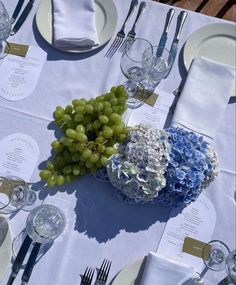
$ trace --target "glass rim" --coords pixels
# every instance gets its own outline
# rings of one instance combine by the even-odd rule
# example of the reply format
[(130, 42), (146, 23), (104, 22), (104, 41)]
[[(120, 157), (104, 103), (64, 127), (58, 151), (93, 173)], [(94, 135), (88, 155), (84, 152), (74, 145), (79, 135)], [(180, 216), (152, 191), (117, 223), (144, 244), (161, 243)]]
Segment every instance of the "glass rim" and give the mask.
[[(145, 50), (145, 51), (149, 49), (151, 49), (153, 51), (153, 46), (150, 41), (144, 38), (136, 37), (134, 41), (137, 40), (142, 40), (147, 42), (150, 46), (151, 47), (147, 47)], [(126, 47), (123, 53), (124, 56), (124, 54), (132, 61), (138, 63), (142, 62), (143, 61), (138, 61), (131, 58), (128, 53), (129, 50), (132, 45), (128, 47), (130, 48), (128, 50)], [(151, 53), (153, 54), (153, 52)]]
[(152, 47), (154, 51), (154, 48), (159, 48), (163, 50), (163, 51), (167, 51), (169, 55), (168, 58), (168, 62), (170, 57), (171, 60), (171, 63), (173, 63), (174, 59), (172, 54), (171, 54), (170, 50), (165, 47), (156, 45), (153, 45)]

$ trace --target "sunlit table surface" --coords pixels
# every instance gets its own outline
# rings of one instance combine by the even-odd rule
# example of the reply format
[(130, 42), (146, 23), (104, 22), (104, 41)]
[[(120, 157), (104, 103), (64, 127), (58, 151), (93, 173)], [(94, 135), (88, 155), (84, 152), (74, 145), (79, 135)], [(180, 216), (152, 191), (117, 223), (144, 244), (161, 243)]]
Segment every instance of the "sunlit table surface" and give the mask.
[[(0, 97), (0, 140), (12, 133), (17, 132), (25, 133), (33, 137), (38, 143), (40, 150), (40, 157), (31, 179), (35, 186), (40, 192), (39, 197), (46, 203), (51, 203), (57, 205), (65, 211), (67, 218), (67, 225), (64, 234), (58, 238), (36, 265), (32, 274), (29, 284), (38, 285), (74, 285), (80, 283), (80, 276), (87, 266), (94, 267), (99, 267), (104, 258), (112, 260), (112, 266), (108, 281), (110, 282), (123, 267), (148, 254), (149, 250), (156, 251), (171, 208), (158, 207), (154, 205), (139, 205), (131, 206), (121, 203), (117, 198), (111, 185), (97, 181), (91, 175), (87, 175), (79, 180), (59, 188), (43, 189), (40, 182), (38, 170), (50, 155), (51, 148), (50, 144), (54, 139), (54, 128), (50, 123), (52, 119), (52, 113), (57, 105), (65, 106), (75, 98), (91, 98), (107, 91), (113, 86), (126, 81), (120, 70), (120, 54), (116, 53), (109, 61), (104, 56), (109, 47), (111, 42), (95, 52), (84, 54), (71, 54), (58, 51), (43, 40), (37, 28), (35, 20), (35, 14), (40, 1), (36, 0), (33, 9), (20, 30), (9, 40), (40, 47), (47, 53), (47, 60), (44, 66), (38, 83), (32, 94), (25, 99), (17, 102), (7, 101)], [(217, 220), (212, 239), (218, 239), (224, 241), (231, 249), (235, 248), (235, 179), (236, 175), (235, 158), (236, 100), (232, 97), (220, 126), (214, 144), (218, 153), (221, 171), (218, 177), (205, 192), (215, 206), (217, 214)], [(172, 70), (168, 78), (160, 83), (159, 88), (171, 93), (176, 89), (187, 74), (183, 62), (183, 46), (192, 32), (202, 26), (213, 23), (227, 22), (190, 11), (180, 39), (178, 54)], [(163, 30), (166, 14), (170, 6), (153, 2), (147, 0), (147, 9), (141, 20), (137, 29), (137, 36), (146, 38), (154, 44), (158, 43)], [(17, 239), (24, 228), (28, 212), (21, 211), (10, 222), (14, 238)], [(129, 6), (129, 1), (114, 0), (118, 13), (117, 31), (121, 27)], [(226, 276), (225, 271), (219, 272), (208, 271), (204, 277), (206, 285), (215, 285)], [(171, 46), (177, 17), (175, 16), (172, 23), (167, 44), (167, 48)], [(18, 0), (3, 1), (11, 16)], [(5, 285), (10, 272), (11, 266), (0, 284)], [(134, 14), (126, 26), (128, 32), (134, 20)], [(22, 270), (14, 283), (19, 284)], [(180, 10), (175, 8), (177, 16)]]

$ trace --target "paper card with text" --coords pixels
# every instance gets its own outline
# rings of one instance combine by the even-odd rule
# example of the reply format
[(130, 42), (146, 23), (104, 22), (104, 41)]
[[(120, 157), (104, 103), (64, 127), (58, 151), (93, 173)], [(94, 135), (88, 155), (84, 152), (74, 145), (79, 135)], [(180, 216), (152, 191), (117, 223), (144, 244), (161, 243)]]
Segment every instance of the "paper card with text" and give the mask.
[(175, 208), (171, 210), (169, 219), (164, 230), (161, 240), (158, 247), (157, 252), (168, 258), (174, 259), (181, 262), (193, 267), (197, 272), (201, 272), (204, 265), (203, 259), (198, 256), (192, 255), (183, 251), (184, 242), (186, 237), (190, 237), (193, 239), (207, 243), (211, 240), (213, 232), (215, 227), (216, 221), (216, 212), (214, 206), (205, 194), (201, 194), (195, 202), (193, 202), (184, 208)]
[(209, 258), (211, 247), (208, 243), (203, 242), (192, 238), (190, 237), (186, 237), (184, 240), (184, 242), (182, 250), (184, 252), (197, 257), (202, 258), (205, 260), (208, 260)]

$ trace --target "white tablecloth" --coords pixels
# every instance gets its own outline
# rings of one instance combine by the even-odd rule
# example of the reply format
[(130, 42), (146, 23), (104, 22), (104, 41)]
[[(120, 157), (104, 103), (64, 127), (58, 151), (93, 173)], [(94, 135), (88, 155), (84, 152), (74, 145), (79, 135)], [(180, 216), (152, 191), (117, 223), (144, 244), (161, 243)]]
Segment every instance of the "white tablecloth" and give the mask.
[[(38, 285), (74, 285), (80, 283), (80, 276), (84, 271), (86, 266), (99, 267), (105, 257), (113, 261), (109, 280), (110, 282), (121, 268), (157, 249), (170, 209), (147, 205), (141, 206), (128, 206), (118, 201), (111, 186), (104, 183), (99, 183), (88, 175), (78, 181), (62, 187), (58, 191), (50, 190), (41, 192), (40, 198), (60, 206), (66, 213), (68, 221), (65, 233), (59, 238), (37, 264), (32, 274), (29, 284)], [(6, 101), (0, 97), (0, 140), (14, 132), (23, 132), (29, 134), (38, 142), (40, 149), (39, 165), (50, 156), (50, 142), (54, 140), (54, 131), (49, 125), (54, 110), (57, 105), (65, 106), (75, 98), (84, 97), (88, 98), (94, 97), (125, 81), (119, 67), (120, 53), (115, 54), (110, 61), (103, 57), (111, 43), (93, 54), (69, 54), (58, 51), (45, 42), (40, 35), (37, 29), (34, 18), (39, 0), (36, 0), (33, 9), (22, 27), (16, 35), (12, 37), (12, 41), (38, 46), (45, 50), (48, 55), (38, 84), (32, 95), (21, 101), (15, 102)], [(236, 105), (234, 100), (227, 108), (215, 141), (215, 145), (219, 155), (221, 170), (220, 174), (213, 184), (206, 190), (206, 194), (215, 205), (217, 212), (217, 223), (212, 238), (224, 241), (232, 250), (235, 246), (235, 178), (236, 174), (235, 157), (235, 123)], [(161, 35), (169, 6), (148, 1), (148, 7), (141, 20), (137, 29), (138, 36), (147, 38), (154, 44), (158, 43)], [(179, 44), (180, 55), (183, 45), (192, 32), (198, 28), (207, 24), (221, 22), (222, 20), (190, 12), (184, 27)], [(174, 66), (168, 78), (160, 83), (159, 88), (172, 93), (177, 88), (182, 78), (186, 76), (182, 59), (176, 58)], [(22, 211), (11, 220), (14, 237), (24, 229), (27, 213)], [(117, 29), (121, 27), (129, 6), (129, 1), (114, 0), (119, 14)], [(225, 276), (225, 272), (214, 272), (208, 271), (205, 276), (205, 285), (215, 285)], [(3, 0), (11, 16), (18, 0), (9, 1)], [(171, 26), (167, 49), (171, 45), (177, 16)], [(32, 178), (32, 182), (40, 182), (37, 167)], [(1, 285), (5, 285), (10, 272), (10, 266), (8, 271)], [(133, 14), (132, 19), (127, 26), (127, 32), (135, 19)], [(19, 284), (21, 273), (15, 282)], [(175, 8), (178, 15), (179, 9)], [(36, 185), (41, 188), (40, 183)]]

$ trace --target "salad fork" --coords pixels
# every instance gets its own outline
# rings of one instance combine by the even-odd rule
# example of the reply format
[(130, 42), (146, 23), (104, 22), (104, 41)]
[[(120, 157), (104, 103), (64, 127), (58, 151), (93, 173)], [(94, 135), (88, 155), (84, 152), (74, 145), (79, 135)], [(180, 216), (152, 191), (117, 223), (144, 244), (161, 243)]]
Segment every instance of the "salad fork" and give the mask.
[(91, 285), (94, 273), (94, 269), (87, 267), (84, 274), (83, 273), (82, 279), (80, 285)]
[(132, 0), (128, 13), (120, 31), (117, 34), (112, 44), (108, 50), (105, 55), (105, 57), (111, 58), (117, 50), (122, 43), (122, 42), (125, 37), (125, 33), (124, 31), (126, 23), (129, 18), (137, 6), (138, 4), (138, 0)]
[(124, 52), (125, 48), (130, 46), (135, 38), (136, 34), (135, 30), (137, 23), (140, 18), (140, 17), (145, 10), (146, 8), (146, 2), (141, 2), (135, 21), (131, 29), (127, 35), (124, 41), (120, 47), (119, 52)]
[(113, 263), (111, 261), (104, 259), (100, 268), (98, 271), (97, 277), (94, 285), (105, 285), (106, 282), (108, 277), (109, 272), (111, 267), (111, 263)]

